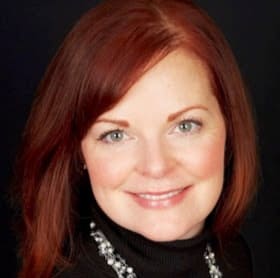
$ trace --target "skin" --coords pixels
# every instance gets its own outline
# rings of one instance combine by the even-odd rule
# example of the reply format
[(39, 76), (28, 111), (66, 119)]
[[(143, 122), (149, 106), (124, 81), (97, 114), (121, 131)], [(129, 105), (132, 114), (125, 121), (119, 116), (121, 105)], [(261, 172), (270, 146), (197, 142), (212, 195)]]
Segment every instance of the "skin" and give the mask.
[[(130, 89), (114, 108), (100, 116), (80, 143), (90, 179), (93, 193), (98, 204), (108, 217), (121, 226), (154, 241), (168, 241), (191, 238), (200, 233), (204, 226), (205, 220), (215, 206), (221, 194), (223, 184), (226, 131), (224, 120), (210, 84), (207, 71), (202, 62), (193, 55), (182, 49), (177, 49), (169, 54), (144, 74)], [(163, 201), (142, 199), (139, 194), (148, 194), (150, 198), (157, 198), (163, 196)], [(167, 192), (178, 195), (168, 198), (162, 195)], [(175, 190), (184, 190), (179, 192)]]

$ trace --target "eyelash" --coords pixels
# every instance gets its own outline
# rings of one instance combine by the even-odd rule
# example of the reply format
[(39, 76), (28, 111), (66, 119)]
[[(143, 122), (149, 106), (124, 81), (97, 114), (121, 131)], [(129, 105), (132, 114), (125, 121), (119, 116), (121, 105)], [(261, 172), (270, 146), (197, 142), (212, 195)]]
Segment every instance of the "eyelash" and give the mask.
[(114, 130), (110, 130), (103, 133), (99, 136), (97, 140), (100, 141), (102, 141), (106, 143), (115, 143), (113, 142), (108, 142), (108, 139), (106, 142), (106, 137), (109, 135), (115, 133), (113, 132), (117, 132), (124, 133), (124, 130), (122, 129), (112, 129)]
[[(193, 125), (193, 124), (195, 125), (195, 129), (196, 129), (200, 130), (203, 125), (202, 121), (200, 119), (194, 118), (185, 118), (181, 119), (181, 120), (177, 122), (175, 128), (178, 128), (180, 124), (184, 123), (188, 123), (189, 125), (189, 123)], [(196, 130), (194, 131), (192, 130), (186, 133), (192, 133), (198, 131)]]
[[(124, 130), (122, 129), (112, 129), (114, 130), (110, 130), (103, 133), (97, 138), (98, 141), (102, 141), (108, 144), (112, 143), (116, 143), (119, 141), (106, 140), (106, 138), (107, 136), (116, 132), (118, 132), (124, 134)], [(179, 125), (183, 123), (193, 124), (198, 128), (196, 129), (200, 129), (202, 126), (203, 125), (201, 120), (196, 119), (192, 118), (186, 118), (181, 120), (176, 123), (175, 128), (173, 128), (173, 130), (179, 127)], [(192, 133), (196, 131), (191, 130), (187, 132), (184, 133)], [(183, 133), (185, 132), (180, 131)], [(120, 141), (122, 141), (121, 139)]]

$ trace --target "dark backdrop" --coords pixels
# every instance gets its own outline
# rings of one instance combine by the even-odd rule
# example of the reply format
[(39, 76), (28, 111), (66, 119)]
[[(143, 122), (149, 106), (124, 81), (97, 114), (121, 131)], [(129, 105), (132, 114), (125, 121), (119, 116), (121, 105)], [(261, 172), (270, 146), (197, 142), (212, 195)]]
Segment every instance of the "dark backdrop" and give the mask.
[[(243, 232), (253, 251), (257, 278), (278, 277), (278, 253), (280, 249), (279, 239), (280, 227), (279, 215), (280, 205), (280, 194), (278, 174), (280, 167), (280, 141), (279, 120), (280, 102), (279, 52), (280, 48), (279, 33), (280, 1), (226, 0), (222, 1), (204, 0), (196, 1), (208, 11), (222, 29), (230, 43), (237, 58), (244, 77), (251, 92), (257, 119), (262, 170), (259, 193), (252, 211), (243, 228)], [(84, 11), (95, 5), (99, 1), (80, 0), (72, 1), (66, 0), (52, 1), (10, 0), (9, 2), (1, 1), (0, 8), (0, 44), (1, 116), (1, 150), (0, 217), (0, 231), (1, 277), (14, 277), (16, 268), (15, 239), (10, 228), (13, 215), (7, 203), (5, 195), (12, 175), (12, 166), (22, 130), (28, 114), (35, 89), (50, 59), (65, 35)]]

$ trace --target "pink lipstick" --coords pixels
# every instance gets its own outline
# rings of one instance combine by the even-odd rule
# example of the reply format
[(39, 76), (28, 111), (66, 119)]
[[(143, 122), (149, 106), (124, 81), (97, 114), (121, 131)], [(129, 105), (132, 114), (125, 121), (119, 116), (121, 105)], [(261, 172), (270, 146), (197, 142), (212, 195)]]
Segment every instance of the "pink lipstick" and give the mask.
[(151, 209), (157, 209), (168, 208), (176, 205), (182, 201), (187, 191), (189, 190), (190, 186), (187, 186), (187, 187), (179, 189), (169, 191), (161, 192), (151, 192), (137, 193), (133, 193), (131, 194), (133, 198), (136, 202), (139, 205), (144, 208)]

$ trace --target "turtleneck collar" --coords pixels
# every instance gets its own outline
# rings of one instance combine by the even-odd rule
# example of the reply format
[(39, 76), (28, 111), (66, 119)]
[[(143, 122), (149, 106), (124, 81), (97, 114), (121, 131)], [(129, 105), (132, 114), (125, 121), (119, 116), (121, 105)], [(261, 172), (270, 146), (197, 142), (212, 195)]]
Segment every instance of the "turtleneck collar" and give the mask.
[[(206, 229), (202, 231), (199, 235), (191, 239), (183, 240), (179, 240), (168, 242), (156, 242), (149, 240), (138, 234), (121, 227), (106, 216), (96, 203), (94, 203), (92, 211), (92, 220), (96, 223), (97, 229), (101, 230), (114, 247), (116, 251), (124, 258), (129, 265), (133, 267), (138, 277), (159, 277), (163, 278), (178, 277), (208, 277), (208, 269), (205, 263), (203, 255), (206, 247), (207, 242), (211, 241), (212, 237), (210, 231)], [(198, 268), (201, 275), (197, 276), (197, 272)]]

